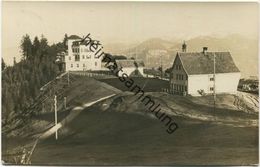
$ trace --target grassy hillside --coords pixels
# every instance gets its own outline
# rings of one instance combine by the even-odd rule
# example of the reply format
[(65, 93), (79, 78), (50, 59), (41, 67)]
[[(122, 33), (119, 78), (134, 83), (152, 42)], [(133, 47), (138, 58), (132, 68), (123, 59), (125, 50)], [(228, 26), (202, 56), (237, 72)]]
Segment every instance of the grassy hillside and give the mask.
[[(216, 111), (213, 113), (212, 101), (211, 97), (185, 97), (169, 95), (164, 93), (154, 92), (149, 93), (156, 101), (160, 102), (163, 111), (170, 115), (178, 125), (179, 127), (174, 133), (170, 134), (166, 133), (167, 128), (157, 119), (150, 114), (144, 112), (147, 110), (143, 103), (136, 101), (135, 97), (128, 92), (123, 92), (111, 86), (116, 82), (108, 84), (86, 77), (74, 76), (74, 80), (69, 87), (64, 90), (64, 94), (68, 97), (68, 102), (69, 106), (68, 110), (61, 110), (58, 114), (59, 122), (72, 113), (71, 107), (80, 106), (86, 103), (114, 93), (117, 95), (85, 109), (71, 121), (67, 122), (59, 131), (59, 139), (57, 142), (53, 135), (46, 139), (38, 143), (31, 160), (33, 165), (148, 165), (207, 165), (211, 164), (220, 165), (246, 165), (258, 163), (258, 126), (246, 123), (251, 120), (258, 120), (258, 113), (253, 110), (249, 111), (237, 108), (238, 105), (243, 103), (233, 103), (238, 97), (231, 95), (226, 95), (218, 96)], [(3, 153), (5, 155), (15, 150), (21, 150), (22, 146), (34, 141), (35, 136), (44, 132), (53, 126), (54, 117), (52, 112), (45, 112), (33, 117), (31, 121), (30, 128), (20, 129), (21, 133), (26, 134), (13, 138), (5, 136), (3, 146), (4, 144)]]
[(62, 135), (58, 141), (54, 141), (54, 136), (37, 146), (35, 153), (32, 158), (32, 164), (38, 164), (67, 165), (159, 165), (176, 165), (180, 164), (207, 165), (207, 164), (230, 165), (254, 164), (258, 162), (257, 147), (257, 134), (258, 128), (236, 128), (223, 125), (218, 125), (207, 122), (199, 121), (177, 117), (173, 118), (178, 122), (179, 128), (177, 131), (170, 135), (166, 133), (164, 128), (158, 120), (149, 118), (143, 115), (137, 114), (112, 112), (101, 112), (96, 108), (90, 108), (81, 113), (81, 115), (62, 130), (70, 133)]

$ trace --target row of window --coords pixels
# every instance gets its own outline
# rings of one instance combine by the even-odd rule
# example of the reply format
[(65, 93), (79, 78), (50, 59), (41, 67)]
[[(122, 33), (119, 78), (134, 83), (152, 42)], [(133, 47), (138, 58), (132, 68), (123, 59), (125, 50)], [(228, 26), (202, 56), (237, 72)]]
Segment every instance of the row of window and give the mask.
[(185, 80), (186, 79), (187, 81), (187, 78), (185, 78), (185, 75), (181, 74), (176, 74), (176, 80)]
[[(187, 80), (187, 79), (186, 75), (180, 74), (176, 74), (176, 80)], [(211, 76), (210, 81), (214, 81), (214, 77), (212, 77)]]
[(174, 90), (177, 91), (183, 92), (186, 91), (187, 93), (187, 86), (185, 85), (174, 84)]
[[(90, 55), (86, 56), (88, 55), (84, 56), (86, 55), (82, 55), (82, 59), (90, 59), (92, 57)], [(80, 59), (80, 55), (75, 55), (75, 61), (79, 61)], [(71, 60), (71, 56), (69, 56), (69, 60)]]
[(81, 48), (81, 49), (73, 47), (72, 48), (72, 52), (76, 53), (83, 52), (90, 52), (90, 50), (86, 48)]
[[(80, 67), (79, 64), (76, 64), (76, 67), (79, 68)], [(86, 67), (85, 63), (84, 65), (83, 63), (83, 68)], [(97, 62), (95, 62), (95, 66), (97, 66)], [(73, 68), (73, 64), (71, 64), (71, 68)]]
[(79, 53), (79, 48), (72, 48), (72, 52), (77, 53)]
[(181, 70), (181, 65), (176, 65), (175, 64), (174, 69), (179, 70)]
[[(185, 85), (174, 84), (174, 90), (177, 91), (182, 92), (186, 91), (187, 93), (187, 86)], [(214, 87), (210, 87), (210, 91), (214, 91)]]

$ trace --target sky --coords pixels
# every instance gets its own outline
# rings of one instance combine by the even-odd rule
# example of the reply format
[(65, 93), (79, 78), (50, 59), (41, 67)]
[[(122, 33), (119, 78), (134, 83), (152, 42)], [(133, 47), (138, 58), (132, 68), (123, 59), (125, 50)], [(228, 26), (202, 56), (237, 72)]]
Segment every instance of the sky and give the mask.
[(8, 2), (4, 1), (2, 5), (2, 54), (5, 62), (10, 65), (13, 61), (14, 56), (18, 61), (21, 55), (19, 47), (23, 35), (28, 34), (33, 38), (42, 34), (47, 38), (50, 44), (61, 41), (64, 37), (65, 32), (69, 35), (74, 34), (82, 36), (90, 33), (92, 38), (100, 40), (103, 43), (114, 43), (119, 42), (126, 43), (141, 42), (147, 39), (157, 37), (168, 40), (176, 38), (187, 39), (198, 36), (210, 35), (219, 36), (235, 33), (251, 38), (258, 38), (258, 3), (189, 3), (167, 2), (47, 2)]

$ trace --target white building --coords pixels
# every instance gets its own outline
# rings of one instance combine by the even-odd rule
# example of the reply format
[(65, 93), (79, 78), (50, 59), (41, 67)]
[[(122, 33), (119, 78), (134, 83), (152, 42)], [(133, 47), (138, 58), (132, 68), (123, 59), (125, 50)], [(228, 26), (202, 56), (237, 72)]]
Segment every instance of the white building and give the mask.
[(91, 70), (95, 71), (100, 70), (102, 69), (101, 64), (102, 56), (99, 58), (97, 58), (93, 52), (89, 50), (89, 46), (86, 46), (85, 44), (79, 36), (75, 35), (71, 35), (67, 40), (67, 44), (68, 48), (67, 53), (65, 56), (65, 71), (80, 71)]
[(120, 76), (121, 77), (123, 73), (127, 74), (127, 75), (132, 77), (136, 76), (137, 77), (144, 76), (144, 62), (141, 60), (134, 60), (130, 59), (127, 59), (123, 60), (115, 60), (116, 64), (118, 68), (118, 69), (122, 69), (123, 70), (119, 71), (118, 76)]
[[(203, 52), (186, 52), (186, 48), (183, 52), (177, 54), (174, 61), (170, 78), (170, 91), (175, 94), (189, 94), (195, 96), (199, 96), (203, 94), (210, 94), (214, 93), (214, 86), (215, 88), (215, 93), (236, 93), (240, 77), (240, 72), (233, 60), (229, 52), (207, 52), (206, 49), (208, 48), (204, 48)], [(214, 84), (214, 56), (215, 58), (215, 87)]]

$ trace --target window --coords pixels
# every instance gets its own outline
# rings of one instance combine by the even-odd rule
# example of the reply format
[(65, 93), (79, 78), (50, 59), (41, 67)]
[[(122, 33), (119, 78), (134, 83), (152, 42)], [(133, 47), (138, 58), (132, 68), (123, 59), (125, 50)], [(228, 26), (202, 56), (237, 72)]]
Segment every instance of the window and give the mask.
[(212, 77), (211, 76), (210, 81), (214, 81), (214, 77)]
[(75, 61), (80, 61), (80, 56), (79, 55), (75, 55)]
[(77, 64), (77, 67), (79, 67), (79, 64)]
[(73, 64), (71, 64), (71, 68), (73, 68)]
[(184, 80), (184, 75), (180, 74), (176, 74), (176, 80)]
[(97, 66), (97, 62), (95, 62), (95, 66)]
[(181, 70), (181, 65), (175, 65), (175, 69), (177, 70)]
[(83, 64), (83, 67), (85, 67), (85, 64)]
[(212, 87), (210, 87), (210, 91), (213, 91), (215, 89)]
[(85, 59), (85, 56), (83, 54), (82, 58)]
[(71, 57), (69, 55), (69, 60), (71, 60)]
[(187, 91), (187, 86), (185, 86), (185, 91)]

